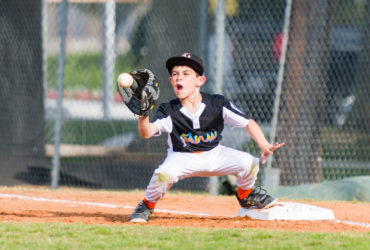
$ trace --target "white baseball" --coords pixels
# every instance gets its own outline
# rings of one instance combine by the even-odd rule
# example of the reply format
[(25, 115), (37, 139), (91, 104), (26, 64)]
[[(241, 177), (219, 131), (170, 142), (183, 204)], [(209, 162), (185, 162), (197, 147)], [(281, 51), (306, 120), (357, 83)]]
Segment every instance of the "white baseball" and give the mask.
[(128, 88), (133, 84), (133, 80), (134, 81), (132, 76), (128, 73), (121, 73), (118, 77), (117, 83), (118, 83), (120, 87), (124, 88)]

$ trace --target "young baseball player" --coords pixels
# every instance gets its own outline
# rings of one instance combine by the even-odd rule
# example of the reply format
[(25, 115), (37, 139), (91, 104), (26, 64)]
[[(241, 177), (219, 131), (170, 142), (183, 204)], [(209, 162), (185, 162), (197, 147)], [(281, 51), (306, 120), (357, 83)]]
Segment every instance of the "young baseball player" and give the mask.
[(244, 128), (260, 147), (262, 164), (266, 163), (266, 156), (273, 154), (274, 150), (284, 145), (284, 143), (272, 145), (267, 141), (261, 129), (254, 120), (250, 119), (238, 109), (222, 95), (213, 95), (201, 92), (200, 88), (206, 81), (202, 60), (190, 52), (167, 59), (166, 66), (170, 75), (169, 80), (177, 98), (167, 103), (161, 103), (152, 121), (149, 121), (149, 116), (141, 116), (138, 120), (138, 130), (141, 137), (147, 139), (164, 133), (168, 133), (168, 153), (164, 161), (155, 171), (146, 190), (145, 197), (138, 205), (130, 216), (130, 222), (147, 222), (154, 209), (156, 204), (170, 188), (175, 183), (182, 179), (196, 176), (200, 177), (221, 176), (235, 174), (237, 178), (237, 196), (240, 206), (245, 207), (255, 206), (259, 208), (265, 208), (273, 206), (278, 200), (268, 195), (262, 188), (253, 188), (259, 168), (259, 159), (250, 154), (227, 147), (221, 145), (222, 133), (225, 124), (234, 127)]

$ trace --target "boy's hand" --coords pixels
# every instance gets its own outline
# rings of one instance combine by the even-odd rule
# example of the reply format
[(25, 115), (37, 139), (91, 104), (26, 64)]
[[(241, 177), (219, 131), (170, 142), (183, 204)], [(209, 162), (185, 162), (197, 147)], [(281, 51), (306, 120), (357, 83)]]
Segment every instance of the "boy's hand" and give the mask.
[(266, 157), (269, 155), (273, 155), (273, 152), (277, 149), (285, 145), (285, 143), (280, 143), (276, 142), (274, 145), (270, 144), (267, 144), (261, 147), (260, 146), (261, 152), (261, 156), (262, 164), (263, 166), (266, 162)]

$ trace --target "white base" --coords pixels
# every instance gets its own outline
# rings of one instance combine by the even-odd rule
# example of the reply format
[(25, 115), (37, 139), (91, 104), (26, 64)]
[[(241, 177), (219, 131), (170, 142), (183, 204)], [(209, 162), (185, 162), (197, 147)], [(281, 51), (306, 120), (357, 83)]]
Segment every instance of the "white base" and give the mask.
[(331, 220), (335, 219), (334, 214), (331, 210), (310, 205), (300, 203), (288, 202), (278, 202), (275, 206), (266, 209), (248, 208), (240, 208), (238, 215), (240, 217), (247, 217), (258, 220)]

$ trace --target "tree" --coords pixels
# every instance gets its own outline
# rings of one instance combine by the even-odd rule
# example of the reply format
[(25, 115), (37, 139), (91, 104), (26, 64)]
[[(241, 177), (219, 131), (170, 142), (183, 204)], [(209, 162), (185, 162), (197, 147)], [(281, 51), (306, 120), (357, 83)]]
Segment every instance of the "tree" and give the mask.
[(289, 45), (287, 53), (287, 61), (282, 99), (282, 103), (279, 121), (280, 132), (278, 133), (279, 141), (286, 141), (285, 149), (280, 151), (277, 156), (277, 166), (281, 171), (280, 184), (287, 185), (321, 181), (320, 152), (320, 142), (321, 132), (323, 125), (323, 111), (328, 73), (330, 50), (330, 39), (331, 23), (330, 19), (331, 9), (329, 0), (314, 0), (310, 1), (298, 0), (293, 2), (292, 10), (291, 25), (289, 37)]

